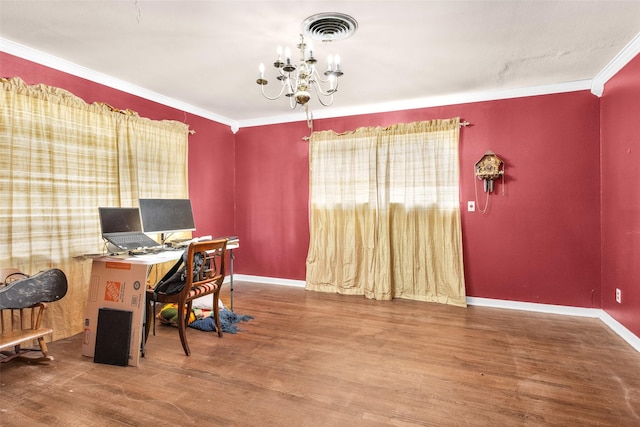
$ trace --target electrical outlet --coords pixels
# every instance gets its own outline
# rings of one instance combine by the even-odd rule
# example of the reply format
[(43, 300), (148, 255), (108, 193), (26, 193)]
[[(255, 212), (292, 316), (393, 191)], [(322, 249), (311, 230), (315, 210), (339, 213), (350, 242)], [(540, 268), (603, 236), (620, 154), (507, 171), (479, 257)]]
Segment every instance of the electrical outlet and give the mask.
[(468, 211), (470, 212), (474, 212), (475, 210), (475, 202), (473, 201), (468, 201)]
[(616, 300), (617, 303), (621, 303), (621, 290), (617, 288), (616, 287), (616, 292), (615, 296)]

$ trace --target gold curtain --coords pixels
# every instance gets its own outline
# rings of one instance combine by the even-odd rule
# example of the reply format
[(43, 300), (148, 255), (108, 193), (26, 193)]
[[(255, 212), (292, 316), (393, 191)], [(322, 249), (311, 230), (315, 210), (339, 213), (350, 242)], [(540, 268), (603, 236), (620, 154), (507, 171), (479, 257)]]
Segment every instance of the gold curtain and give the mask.
[(2, 78), (0, 98), (0, 234), (0, 267), (13, 267), (30, 274), (49, 268), (61, 268), (69, 279), (69, 290), (64, 299), (50, 305), (44, 323), (54, 329), (54, 340), (82, 332), (92, 262), (77, 256), (89, 253), (102, 253), (104, 245), (100, 233), (97, 206), (136, 206), (140, 197), (188, 198), (187, 163), (188, 127), (183, 123), (168, 121), (152, 121), (129, 111), (119, 111), (105, 104), (88, 104), (65, 90), (44, 85), (27, 86), (20, 78)]
[(338, 135), (332, 131), (313, 132), (310, 142), (310, 244), (307, 260), (306, 288), (310, 290), (357, 295), (383, 300), (402, 298), (467, 306), (463, 269), (461, 219), (459, 205), (459, 118), (396, 125), (385, 128), (362, 128)]

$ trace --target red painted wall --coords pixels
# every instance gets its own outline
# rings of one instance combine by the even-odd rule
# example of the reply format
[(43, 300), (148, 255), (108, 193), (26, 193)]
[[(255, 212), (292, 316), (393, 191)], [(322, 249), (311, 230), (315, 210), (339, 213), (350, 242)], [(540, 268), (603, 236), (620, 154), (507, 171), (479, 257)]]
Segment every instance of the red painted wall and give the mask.
[(89, 103), (96, 102), (104, 102), (116, 108), (134, 110), (142, 117), (146, 117), (156, 120), (174, 120), (187, 123), (195, 133), (189, 137), (189, 185), (197, 230), (193, 235), (226, 235), (233, 234), (235, 229), (234, 212), (235, 201), (234, 196), (234, 136), (229, 127), (195, 115), (188, 113), (80, 78), (4, 53), (0, 51), (0, 77), (20, 77), (28, 84), (36, 84), (40, 83), (65, 89)]
[[(497, 101), (469, 106), (472, 110), (463, 116), (474, 125), (463, 131), (461, 162), (461, 193), (465, 250), (465, 270), (468, 295), (473, 296), (541, 303), (585, 307), (599, 307), (600, 244), (599, 235), (599, 146), (598, 99), (588, 91)], [(506, 184), (497, 183), (495, 193), (489, 196), (487, 214), (467, 213), (463, 202), (475, 199), (474, 185), (480, 185), (473, 177), (473, 165), (489, 148), (505, 160)], [(479, 187), (478, 207), (484, 207), (487, 200)]]
[[(640, 138), (637, 127), (640, 111), (640, 55), (636, 57), (606, 83), (601, 105), (602, 196), (602, 308), (636, 335), (640, 337)], [(622, 290), (621, 304), (615, 301), (615, 288)]]
[(189, 176), (189, 188), (196, 227), (195, 236), (211, 235), (215, 237), (235, 235), (235, 153), (234, 136), (229, 126), (223, 125), (201, 117), (187, 114), (186, 122), (195, 133), (189, 137), (189, 154), (188, 158)]
[(306, 123), (298, 123), (245, 128), (240, 129), (236, 136), (236, 195), (237, 201), (236, 222), (241, 244), (236, 260), (237, 272), (245, 274), (278, 278), (305, 280), (305, 263), (309, 240), (308, 207), (309, 186), (308, 181), (308, 143), (301, 139), (309, 134)]
[[(599, 307), (600, 248), (599, 229), (599, 100), (587, 91), (386, 113), (318, 120), (314, 122), (315, 130), (332, 129), (339, 132), (362, 127), (459, 116), (473, 125), (461, 130), (461, 201), (467, 294), (471, 296), (585, 307)], [(305, 280), (304, 262), (308, 244), (308, 145), (300, 139), (309, 133), (303, 123), (242, 129), (237, 136), (237, 230), (246, 244), (242, 254), (241, 273)], [(505, 195), (501, 195), (502, 185), (497, 183), (497, 193), (491, 196), (487, 215), (466, 212), (466, 201), (475, 199), (473, 165), (489, 149), (502, 156), (506, 163)], [(479, 181), (480, 205), (484, 205), (484, 194)]]

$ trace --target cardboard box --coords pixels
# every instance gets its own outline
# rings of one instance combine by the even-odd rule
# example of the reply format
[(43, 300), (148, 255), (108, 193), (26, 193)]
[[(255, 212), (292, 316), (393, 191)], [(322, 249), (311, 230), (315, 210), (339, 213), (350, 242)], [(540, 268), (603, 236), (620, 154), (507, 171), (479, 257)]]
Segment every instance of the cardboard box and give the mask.
[(149, 265), (129, 262), (125, 260), (110, 259), (105, 257), (93, 259), (90, 287), (84, 324), (82, 348), (82, 355), (94, 358), (98, 317), (99, 309), (104, 308), (132, 311), (132, 323), (131, 328), (129, 366), (139, 366), (140, 353), (144, 324), (146, 281)]

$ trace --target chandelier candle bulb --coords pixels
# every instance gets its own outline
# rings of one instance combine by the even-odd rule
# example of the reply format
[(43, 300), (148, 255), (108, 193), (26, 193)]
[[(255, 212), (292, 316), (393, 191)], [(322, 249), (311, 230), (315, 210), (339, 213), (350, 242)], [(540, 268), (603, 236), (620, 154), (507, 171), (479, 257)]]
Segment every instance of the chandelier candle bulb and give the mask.
[(308, 59), (313, 59), (313, 47), (312, 43), (308, 43), (307, 45)]
[(339, 55), (336, 54), (335, 57), (335, 70), (336, 72), (340, 72), (340, 59)]
[(264, 72), (265, 68), (263, 63), (260, 63), (259, 68), (259, 76), (257, 80), (256, 79), (256, 83), (262, 86), (266, 85), (269, 82), (265, 79), (264, 78)]
[(286, 63), (282, 69), (285, 73), (290, 73), (296, 70), (296, 66), (292, 64), (291, 63), (291, 51), (289, 47), (286, 47), (285, 50)]

